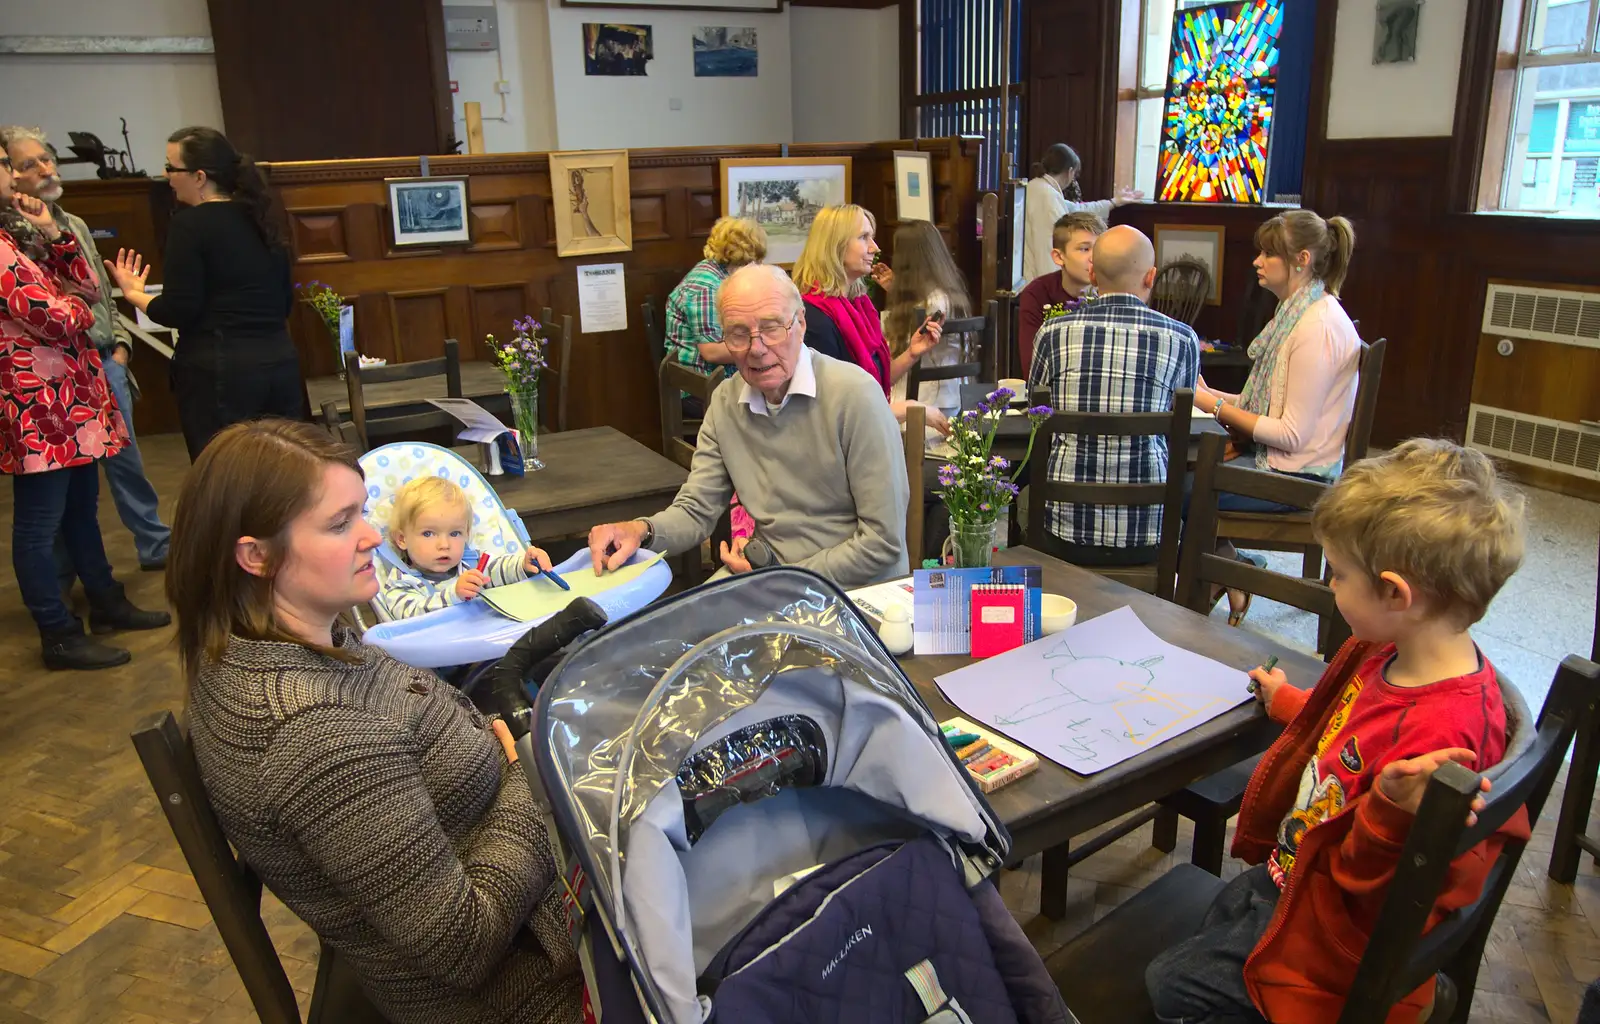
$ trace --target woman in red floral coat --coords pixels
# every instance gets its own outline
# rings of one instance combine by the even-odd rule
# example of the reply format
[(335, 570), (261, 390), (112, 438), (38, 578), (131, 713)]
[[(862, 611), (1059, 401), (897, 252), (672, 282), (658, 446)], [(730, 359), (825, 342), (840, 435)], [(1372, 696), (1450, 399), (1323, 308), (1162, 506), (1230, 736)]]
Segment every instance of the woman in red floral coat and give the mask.
[(100, 357), (86, 331), (94, 324), (90, 306), (77, 292), (94, 295), (95, 279), (72, 233), (60, 231), (42, 202), (13, 192), (10, 161), (0, 154), (0, 203), (31, 223), (48, 243), (40, 264), (22, 252), (12, 235), (0, 228), (0, 471), (12, 476), (14, 497), (12, 560), (21, 594), (40, 631), (45, 665), (52, 669), (109, 667), (129, 661), (128, 651), (91, 640), (62, 597), (53, 555), (54, 538), (61, 533), (89, 599), (93, 633), (158, 628), (171, 622), (168, 613), (142, 611), (128, 601), (108, 562), (98, 524), (99, 473), (94, 460), (117, 453), (127, 444), (127, 433), (104, 376)]

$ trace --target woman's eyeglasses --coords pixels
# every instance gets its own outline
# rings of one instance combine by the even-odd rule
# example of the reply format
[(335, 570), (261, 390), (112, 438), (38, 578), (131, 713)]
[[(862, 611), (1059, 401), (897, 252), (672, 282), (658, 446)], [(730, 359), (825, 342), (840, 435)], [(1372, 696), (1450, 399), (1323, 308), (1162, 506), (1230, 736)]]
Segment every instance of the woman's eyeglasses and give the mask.
[[(758, 325), (757, 332), (767, 346), (771, 347), (782, 343), (787, 337), (788, 331), (792, 328), (799, 316), (798, 312), (786, 322), (774, 321), (765, 321)], [(753, 342), (753, 335), (749, 328), (744, 326), (733, 326), (723, 333), (723, 342), (732, 351), (737, 352), (747, 350)]]
[(177, 173), (193, 173), (193, 169), (178, 167), (167, 163), (164, 168), (166, 175), (170, 176)]

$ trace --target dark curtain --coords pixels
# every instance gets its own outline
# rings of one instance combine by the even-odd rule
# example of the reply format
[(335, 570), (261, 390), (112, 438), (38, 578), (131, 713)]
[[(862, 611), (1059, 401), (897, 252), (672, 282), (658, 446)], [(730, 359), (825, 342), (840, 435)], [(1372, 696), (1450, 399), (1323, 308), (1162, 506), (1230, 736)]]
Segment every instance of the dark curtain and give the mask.
[(1277, 85), (1277, 105), (1274, 124), (1269, 142), (1269, 161), (1266, 200), (1270, 202), (1284, 194), (1301, 195), (1308, 123), (1317, 0), (1287, 0), (1284, 4), (1284, 22), (1279, 42), (1280, 54)]

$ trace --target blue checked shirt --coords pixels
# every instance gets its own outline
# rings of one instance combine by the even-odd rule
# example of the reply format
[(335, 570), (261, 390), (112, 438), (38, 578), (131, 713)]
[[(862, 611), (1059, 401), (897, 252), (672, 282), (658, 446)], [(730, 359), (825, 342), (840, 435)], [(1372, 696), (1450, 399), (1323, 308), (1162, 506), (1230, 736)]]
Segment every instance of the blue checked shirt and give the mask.
[[(1199, 371), (1199, 342), (1193, 328), (1153, 310), (1131, 294), (1117, 293), (1090, 300), (1067, 315), (1049, 320), (1038, 332), (1029, 377), (1030, 385), (1050, 388), (1052, 406), (1059, 411), (1134, 413), (1171, 410), (1175, 390), (1195, 387)], [(1169, 462), (1164, 437), (1114, 438), (1061, 435), (1055, 439), (1048, 464), (1050, 480), (1066, 482), (1141, 483), (1165, 481)], [(1072, 544), (1117, 547), (1153, 546), (1160, 542), (1161, 506), (1088, 506), (1051, 503), (1045, 512), (1048, 529), (1058, 537)]]

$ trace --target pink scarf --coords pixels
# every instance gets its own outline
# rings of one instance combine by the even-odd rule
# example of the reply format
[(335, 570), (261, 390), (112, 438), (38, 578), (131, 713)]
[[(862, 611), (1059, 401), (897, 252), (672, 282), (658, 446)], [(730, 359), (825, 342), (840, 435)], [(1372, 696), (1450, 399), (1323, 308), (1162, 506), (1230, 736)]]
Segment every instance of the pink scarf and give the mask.
[(854, 298), (827, 296), (814, 290), (805, 296), (806, 301), (826, 313), (840, 331), (853, 362), (873, 376), (880, 383), (886, 398), (891, 392), (890, 368), (891, 358), (887, 344), (883, 336), (879, 313), (865, 294)]

